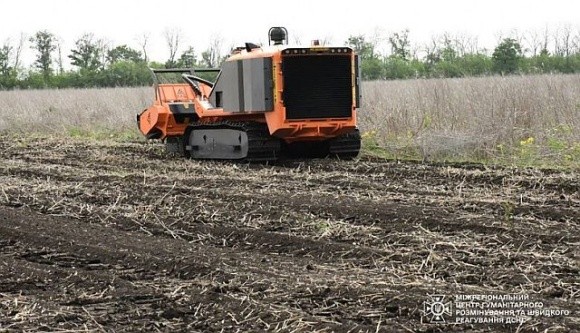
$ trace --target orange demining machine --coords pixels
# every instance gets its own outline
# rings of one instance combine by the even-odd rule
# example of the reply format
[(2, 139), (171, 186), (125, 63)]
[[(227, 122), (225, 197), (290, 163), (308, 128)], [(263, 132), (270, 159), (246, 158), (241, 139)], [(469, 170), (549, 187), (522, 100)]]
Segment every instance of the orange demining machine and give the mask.
[[(316, 157), (333, 156), (343, 159), (352, 159), (359, 154), (361, 139), (357, 126), (357, 112), (360, 102), (360, 81), (358, 57), (351, 48), (314, 45), (307, 47), (288, 47), (288, 33), (284, 27), (272, 27), (268, 34), (269, 45), (265, 48), (249, 42), (235, 49), (219, 69), (152, 69), (156, 94), (155, 103), (137, 116), (139, 129), (148, 139), (163, 139), (168, 151), (196, 159), (237, 159), (251, 161), (274, 160), (283, 155), (298, 157)], [(179, 82), (162, 83), (160, 77), (168, 75), (179, 78)], [(214, 72), (215, 80), (206, 79), (208, 72)]]

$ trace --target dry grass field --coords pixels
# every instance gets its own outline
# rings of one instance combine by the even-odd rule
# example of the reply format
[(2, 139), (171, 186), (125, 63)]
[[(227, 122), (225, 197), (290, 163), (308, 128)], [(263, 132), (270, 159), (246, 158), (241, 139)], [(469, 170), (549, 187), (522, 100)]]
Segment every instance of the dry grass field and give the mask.
[[(145, 142), (135, 130), (135, 114), (152, 100), (152, 88), (0, 92), (0, 332), (539, 332), (580, 332), (580, 178), (574, 153), (579, 141), (578, 115), (580, 76), (529, 77), (383, 82), (365, 82), (365, 104), (360, 117), (367, 153), (353, 162), (329, 159), (287, 160), (264, 164), (188, 160), (167, 154), (158, 142)], [(458, 295), (518, 295), (541, 304), (541, 309), (561, 311), (553, 315), (524, 313), (511, 323), (454, 323), (462, 317), (455, 302), (444, 316), (447, 323), (434, 323), (434, 295), (445, 295), (449, 301)], [(471, 158), (517, 165), (499, 165), (440, 161)], [(425, 161), (385, 159), (376, 156), (409, 157)], [(535, 163), (552, 165), (556, 168), (520, 167)]]
[(132, 134), (136, 139), (138, 134), (135, 118), (136, 114), (151, 104), (155, 94), (150, 86), (141, 88), (117, 88), (83, 89), (42, 90), (0, 91), (0, 131), (25, 134), (29, 133), (58, 135), (83, 134), (88, 136), (106, 133), (118, 135), (123, 133)]
[[(525, 165), (580, 166), (580, 75), (539, 75), (539, 76), (417, 80), (365, 82), (363, 86), (363, 106), (358, 116), (368, 150), (381, 156), (400, 159), (415, 159), (435, 161), (480, 161), (494, 163)], [(111, 136), (129, 138), (140, 138), (135, 126), (135, 114), (146, 107), (154, 97), (151, 87), (138, 88), (90, 89), (82, 90), (0, 91), (0, 131), (98, 137)]]
[(501, 162), (520, 162), (524, 164), (534, 161), (568, 165), (580, 163), (580, 75), (542, 75), (517, 77), (497, 77), (369, 82), (364, 85), (364, 106), (360, 116), (362, 128), (372, 132), (371, 140), (394, 157), (417, 156), (423, 159), (437, 160), (456, 157), (460, 159), (491, 160)]

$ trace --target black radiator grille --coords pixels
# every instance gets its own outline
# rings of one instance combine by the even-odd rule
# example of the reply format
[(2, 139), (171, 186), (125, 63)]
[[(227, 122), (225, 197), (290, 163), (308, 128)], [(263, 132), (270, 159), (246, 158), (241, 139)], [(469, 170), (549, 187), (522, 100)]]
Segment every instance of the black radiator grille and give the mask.
[(327, 118), (343, 118), (351, 116), (353, 103), (352, 88), (351, 57), (340, 55), (295, 55), (284, 57), (282, 63), (284, 82), (283, 98), (286, 109), (286, 119)]

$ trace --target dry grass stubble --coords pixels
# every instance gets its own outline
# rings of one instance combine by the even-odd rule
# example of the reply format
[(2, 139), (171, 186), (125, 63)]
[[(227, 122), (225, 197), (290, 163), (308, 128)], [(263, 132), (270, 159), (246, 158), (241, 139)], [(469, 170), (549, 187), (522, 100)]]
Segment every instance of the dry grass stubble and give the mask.
[[(459, 159), (510, 162), (529, 165), (540, 160), (553, 165), (580, 165), (580, 75), (540, 75), (519, 77), (496, 77), (363, 82), (363, 106), (358, 115), (366, 147), (386, 157), (437, 160)], [(150, 104), (154, 95), (151, 87), (134, 88), (0, 91), (0, 131), (102, 137), (107, 136), (141, 138), (135, 126), (135, 115)]]
[(416, 155), (425, 159), (455, 156), (497, 157), (507, 153), (521, 153), (522, 149), (539, 156), (550, 158), (559, 157), (565, 159), (565, 151), (580, 152), (580, 75), (539, 75), (531, 76), (495, 77), (367, 82), (364, 86), (364, 105), (359, 117), (362, 130), (372, 133), (369, 139), (395, 155), (413, 150)]

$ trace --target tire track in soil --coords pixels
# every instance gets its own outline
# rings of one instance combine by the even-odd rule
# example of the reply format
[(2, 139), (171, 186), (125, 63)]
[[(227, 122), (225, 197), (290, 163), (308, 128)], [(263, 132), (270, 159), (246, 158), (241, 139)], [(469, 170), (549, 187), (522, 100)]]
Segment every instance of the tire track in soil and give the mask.
[[(361, 280), (361, 286), (348, 290), (347, 281), (340, 281), (334, 276), (335, 286), (320, 287), (313, 284), (308, 287), (300, 286), (299, 280), (321, 281), (329, 276), (322, 273), (324, 265), (315, 263), (305, 268), (300, 257), (293, 263), (291, 257), (285, 256), (283, 261), (269, 259), (265, 270), (263, 259), (242, 251), (231, 252), (209, 246), (201, 246), (177, 240), (168, 244), (165, 238), (160, 239), (139, 233), (116, 231), (112, 236), (110, 228), (69, 219), (30, 215), (24, 215), (18, 210), (2, 208), (0, 212), (0, 234), (6, 239), (22, 244), (16, 255), (4, 263), (11, 266), (12, 275), (29, 276), (24, 286), (37, 286), (25, 290), (46, 302), (50, 298), (47, 308), (60, 306), (75, 307), (105, 303), (109, 305), (129, 300), (140, 300), (139, 305), (157, 302), (150, 307), (163, 306), (187, 316), (191, 311), (177, 310), (160, 290), (183, 290), (194, 295), (202, 295), (205, 287), (210, 287), (210, 295), (204, 297), (206, 304), (218, 304), (223, 316), (212, 318), (212, 322), (235, 326), (236, 319), (224, 317), (223, 313), (234, 314), (242, 311), (237, 293), (254, 297), (253, 309), (266, 324), (271, 315), (280, 321), (292, 319), (292, 314), (309, 322), (321, 322), (321, 318), (315, 318), (316, 311), (309, 311), (309, 301), (317, 297), (321, 303), (329, 302), (349, 304), (350, 315), (344, 310), (340, 312), (341, 330), (365, 329), (365, 319), (359, 316), (373, 308), (380, 312), (384, 305), (382, 299), (364, 302), (366, 295), (383, 295), (376, 289), (366, 285), (369, 281)], [(259, 293), (271, 289), (284, 291), (283, 286), (289, 284), (299, 286), (293, 294), (262, 298), (266, 305), (261, 305)], [(57, 282), (59, 289), (64, 284), (72, 285), (67, 291), (71, 296), (66, 295), (54, 305), (54, 294), (58, 294), (51, 282)], [(285, 301), (294, 302), (279, 315), (268, 307), (282, 301), (281, 308)], [(150, 319), (157, 314), (145, 312), (137, 321)], [(148, 287), (132, 288), (139, 285), (144, 275)], [(139, 270), (128, 279), (123, 272)], [(334, 310), (330, 309), (323, 315), (331, 317)], [(77, 310), (77, 318), (84, 319), (81, 311)], [(109, 324), (109, 320), (102, 319), (101, 325)], [(159, 316), (163, 317), (168, 310), (164, 310)], [(331, 323), (320, 327), (339, 325)], [(0, 292), (15, 292), (9, 289)], [(229, 267), (236, 267), (231, 273)], [(41, 247), (35, 250), (32, 246)]]
[[(0, 275), (0, 309), (14, 315), (2, 318), (0, 328), (13, 325), (14, 330), (56, 328), (73, 329), (84, 323), (97, 330), (185, 330), (218, 331), (224, 328), (247, 330), (313, 331), (317, 329), (375, 331), (378, 325), (386, 331), (438, 331), (450, 329), (422, 323), (420, 310), (427, 293), (531, 293), (550, 306), (578, 311), (579, 240), (578, 234), (568, 231), (578, 229), (578, 173), (565, 171), (492, 168), (470, 165), (432, 165), (364, 160), (349, 163), (329, 160), (285, 161), (272, 165), (250, 165), (230, 163), (187, 161), (166, 156), (158, 146), (135, 143), (95, 142), (32, 138), (25, 144), (10, 145), (0, 139), (0, 205), (25, 207), (14, 210), (0, 209), (9, 221), (48, 220), (46, 234), (15, 221), (1, 226), (2, 246), (0, 263), (16, 272)], [(533, 320), (520, 328), (522, 332), (559, 326), (573, 330), (579, 324), (576, 317)], [(515, 331), (516, 326), (457, 326), (451, 329), (459, 331)], [(49, 312), (36, 313), (26, 304), (38, 304)], [(44, 214), (61, 215), (53, 217), (30, 215), (26, 207)], [(8, 299), (23, 299), (18, 305)], [(15, 316), (30, 312), (30, 317)]]

